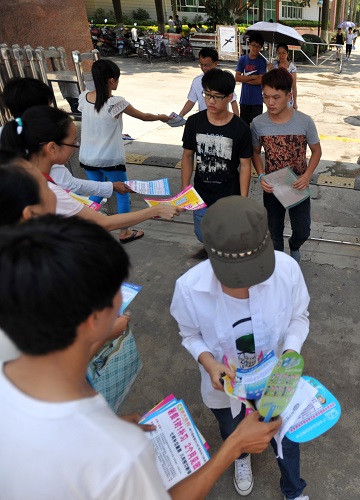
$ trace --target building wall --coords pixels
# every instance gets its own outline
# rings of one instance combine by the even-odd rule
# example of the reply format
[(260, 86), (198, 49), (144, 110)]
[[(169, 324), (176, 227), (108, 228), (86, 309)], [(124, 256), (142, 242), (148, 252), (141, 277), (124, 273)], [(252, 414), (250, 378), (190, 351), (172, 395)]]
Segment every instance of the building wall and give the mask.
[(69, 62), (71, 62), (71, 50), (78, 50), (83, 53), (91, 50), (92, 46), (84, 0), (29, 0), (11, 0), (0, 0), (1, 22), (1, 42), (9, 45), (18, 44), (22, 47), (28, 44), (35, 48), (40, 45), (46, 48), (50, 46), (64, 46)]
[[(142, 8), (146, 10), (150, 15), (150, 19), (156, 20), (156, 13), (155, 4), (154, 0), (121, 0), (121, 3), (123, 15), (132, 18), (132, 12), (137, 9)], [(86, 10), (90, 19), (97, 8), (103, 8), (106, 12), (110, 10), (114, 11), (112, 0), (85, 0)]]

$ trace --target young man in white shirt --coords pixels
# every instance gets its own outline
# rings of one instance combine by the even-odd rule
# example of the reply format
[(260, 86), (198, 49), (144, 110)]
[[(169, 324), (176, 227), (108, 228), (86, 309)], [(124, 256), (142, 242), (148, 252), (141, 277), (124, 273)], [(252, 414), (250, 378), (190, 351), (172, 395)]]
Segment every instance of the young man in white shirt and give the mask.
[[(215, 49), (209, 48), (204, 48), (199, 51), (199, 65), (203, 73), (194, 78), (186, 102), (179, 115), (183, 117), (193, 108), (196, 102), (198, 102), (198, 112), (207, 109), (207, 105), (203, 96), (202, 76), (208, 71), (217, 67), (218, 65), (218, 53)], [(237, 102), (237, 96), (234, 91), (231, 101), (231, 110), (235, 115), (239, 116), (239, 108)]]
[(188, 478), (166, 492), (156, 468), (155, 453), (151, 443), (135, 425), (124, 421), (113, 413), (102, 396), (96, 393), (86, 380), (86, 370), (95, 348), (108, 340), (122, 301), (120, 287), (128, 272), (129, 260), (120, 243), (99, 226), (76, 218), (64, 219), (54, 215), (32, 220), (11, 228), (0, 229), (0, 326), (23, 353), (18, 359), (0, 364), (1, 411), (0, 416), (0, 480), (2, 497), (8, 499), (62, 500), (76, 498), (90, 500), (131, 500), (194, 499), (203, 498), (236, 456), (242, 452), (262, 452), (279, 427), (280, 421), (267, 424), (259, 421), (259, 414), (252, 415), (240, 425), (208, 463)]
[[(177, 280), (170, 311), (178, 323), (183, 345), (198, 363), (201, 375), (201, 391), (204, 403), (211, 410), (218, 421), (221, 435), (224, 440), (245, 416), (245, 405), (227, 395), (221, 382), (225, 374), (234, 380), (235, 374), (223, 358), (238, 360), (239, 367), (246, 369), (255, 365), (261, 357), (273, 350), (278, 358), (285, 351), (295, 351), (299, 353), (309, 331), (308, 310), (309, 296), (300, 268), (293, 259), (281, 252), (275, 252), (269, 233), (265, 208), (248, 198), (231, 196), (219, 200), (208, 209), (201, 223), (204, 246), (210, 258), (191, 269)], [(285, 458), (278, 460), (281, 476), (281, 490), (285, 500), (310, 500), (303, 493), (307, 483), (300, 477), (300, 446), (284, 437), (282, 444)], [(249, 454), (236, 456), (233, 480), (235, 488), (240, 496), (248, 496), (254, 487)], [(277, 453), (274, 439), (271, 444)]]

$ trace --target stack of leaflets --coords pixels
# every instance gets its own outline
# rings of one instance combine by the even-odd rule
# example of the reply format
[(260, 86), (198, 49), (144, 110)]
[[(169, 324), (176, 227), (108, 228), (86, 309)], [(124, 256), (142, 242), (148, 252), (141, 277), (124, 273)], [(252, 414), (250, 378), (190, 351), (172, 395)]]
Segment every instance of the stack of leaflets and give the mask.
[(159, 403), (142, 417), (140, 424), (152, 424), (156, 426), (156, 430), (146, 433), (146, 436), (151, 440), (156, 452), (156, 464), (164, 485), (167, 490), (180, 481), (188, 476), (204, 465), (209, 459), (208, 451), (209, 447), (197, 429), (187, 408), (184, 402), (175, 398), (175, 396), (171, 394)]
[(170, 205), (185, 209), (186, 210), (196, 210), (207, 207), (206, 205), (200, 196), (191, 184), (189, 186), (173, 197), (165, 199), (159, 199), (155, 200), (147, 198), (143, 199), (150, 207), (161, 204)]
[(173, 111), (170, 115), (170, 119), (167, 123), (169, 126), (173, 127), (177, 127), (185, 125), (186, 121), (186, 119), (185, 119), (176, 113), (174, 112)]

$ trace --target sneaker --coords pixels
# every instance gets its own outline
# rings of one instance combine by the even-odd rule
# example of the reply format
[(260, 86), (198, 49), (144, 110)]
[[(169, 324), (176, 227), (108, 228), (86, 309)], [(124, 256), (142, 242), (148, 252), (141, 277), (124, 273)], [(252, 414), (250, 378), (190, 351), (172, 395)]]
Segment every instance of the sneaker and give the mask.
[(287, 499), (285, 495), (284, 497), (284, 500), (309, 500), (309, 497), (305, 495), (300, 494), (302, 495), (299, 496), (294, 499)]
[(233, 479), (234, 485), (236, 490), (240, 496), (246, 496), (250, 494), (253, 488), (253, 480), (251, 466), (251, 458), (249, 454), (246, 458), (240, 459), (235, 460), (234, 465), (235, 467)]
[(296, 259), (296, 261), (299, 265), (301, 260), (301, 255), (299, 250), (290, 250), (290, 255), (295, 261)]

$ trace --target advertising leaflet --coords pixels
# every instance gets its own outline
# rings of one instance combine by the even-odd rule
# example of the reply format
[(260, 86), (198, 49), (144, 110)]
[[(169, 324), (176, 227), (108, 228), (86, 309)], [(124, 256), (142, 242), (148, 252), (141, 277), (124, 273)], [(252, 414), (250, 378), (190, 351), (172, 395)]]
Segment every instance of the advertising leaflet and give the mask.
[(123, 282), (122, 287), (121, 285), (122, 303), (118, 315), (121, 315), (128, 306), (139, 292), (141, 290), (142, 286), (126, 282)]
[(156, 430), (146, 433), (146, 436), (151, 440), (156, 452), (156, 462), (159, 473), (163, 481), (165, 488), (168, 489), (200, 468), (209, 460), (209, 455), (202, 439), (183, 400), (178, 400), (171, 395), (166, 398), (143, 417), (140, 423), (147, 424), (151, 423), (156, 426)]
[(202, 199), (193, 187), (190, 185), (179, 193), (173, 197), (165, 199), (160, 199), (154, 200), (146, 198), (144, 199), (150, 207), (160, 204), (170, 205), (185, 209), (186, 210), (195, 210), (203, 208), (206, 208), (206, 205)]
[(165, 196), (170, 195), (170, 189), (169, 182), (168, 178), (158, 179), (149, 181), (129, 180), (124, 182), (132, 191), (140, 194), (156, 196)]

